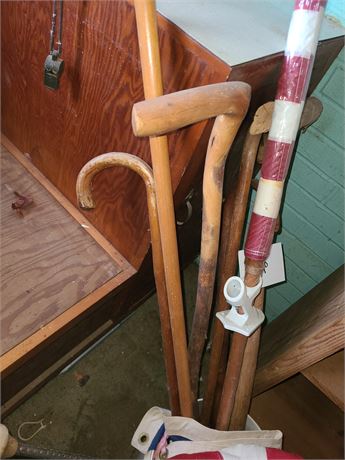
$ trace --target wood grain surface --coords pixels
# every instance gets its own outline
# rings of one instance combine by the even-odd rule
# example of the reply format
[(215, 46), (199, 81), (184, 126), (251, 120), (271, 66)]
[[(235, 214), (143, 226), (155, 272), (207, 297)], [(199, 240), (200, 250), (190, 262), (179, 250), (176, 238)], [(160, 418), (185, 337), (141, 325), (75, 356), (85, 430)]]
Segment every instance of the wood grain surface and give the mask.
[[(58, 90), (54, 92), (43, 86), (43, 65), (48, 52), (51, 8), (51, 2), (8, 1), (2, 3), (2, 123), (4, 133), (21, 151), (29, 153), (33, 162), (72, 203), (76, 204), (75, 185), (77, 175), (82, 166), (91, 158), (110, 151), (121, 151), (135, 154), (151, 163), (147, 139), (135, 139), (131, 129), (131, 111), (133, 103), (144, 99), (134, 14), (132, 3), (125, 1), (72, 1), (64, 3), (63, 56), (65, 67)], [(149, 239), (146, 201), (144, 187), (137, 176), (124, 168), (105, 171), (97, 177), (94, 186), (97, 208), (88, 213), (88, 218), (137, 269), (148, 249)], [(159, 23), (164, 85), (165, 92), (170, 92), (204, 84), (225, 81), (231, 69), (210, 53), (202, 49), (164, 18), (160, 16)], [(175, 190), (190, 159), (194, 155), (204, 124), (200, 124), (192, 128), (179, 131), (169, 139), (172, 177)], [(23, 55), (28, 64), (23, 71)]]
[[(1, 153), (1, 257), (2, 284), (1, 291), (1, 320), (2, 353), (6, 352), (33, 334), (62, 313), (96, 290), (123, 271), (123, 267), (115, 262), (44, 188), (4, 149)], [(31, 197), (34, 203), (23, 210), (21, 215), (10, 207), (16, 198), (14, 192)]]
[(302, 373), (305, 377), (324, 393), (327, 397), (343, 411), (345, 410), (344, 403), (344, 349), (303, 370)]
[(289, 452), (296, 453), (307, 459), (344, 459), (344, 413), (305, 378), (301, 374), (297, 375), (253, 399), (250, 414), (262, 429), (280, 429), (283, 433), (283, 448)]
[(338, 351), (344, 347), (345, 336), (344, 274), (344, 264), (305, 295), (264, 329), (254, 386), (254, 394), (259, 394), (295, 374)]

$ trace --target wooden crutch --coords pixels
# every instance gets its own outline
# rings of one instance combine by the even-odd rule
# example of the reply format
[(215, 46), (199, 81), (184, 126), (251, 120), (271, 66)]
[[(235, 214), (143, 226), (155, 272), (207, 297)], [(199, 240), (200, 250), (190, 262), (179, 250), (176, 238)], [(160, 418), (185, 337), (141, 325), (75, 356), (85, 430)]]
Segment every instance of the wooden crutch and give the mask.
[[(276, 220), (279, 212), (284, 185), (290, 162), (300, 122), (312, 70), (317, 43), (326, 1), (314, 0), (296, 0), (288, 35), (283, 65), (278, 84), (278, 89), (275, 102), (272, 123), (266, 145), (260, 180), (245, 246), (245, 291), (259, 285), (265, 261), (268, 256), (273, 238)], [(219, 410), (216, 428), (223, 430), (228, 429), (234, 404), (236, 392), (240, 376), (244, 354), (248, 337), (234, 332)], [(245, 371), (249, 374), (255, 373), (256, 355), (252, 360), (252, 368)], [(247, 400), (251, 399), (252, 388), (247, 387), (246, 394), (242, 396)], [(243, 409), (250, 404), (243, 404)], [(249, 378), (249, 382), (253, 382), (253, 378)]]
[(156, 135), (166, 133), (187, 125), (216, 116), (215, 122), (210, 136), (205, 163), (203, 185), (203, 215), (200, 265), (198, 281), (197, 299), (192, 328), (189, 351), (193, 400), (196, 401), (201, 360), (206, 337), (212, 301), (219, 237), (222, 201), (222, 192), (225, 161), (229, 150), (240, 125), (247, 111), (250, 99), (250, 86), (240, 82), (228, 82), (190, 89), (167, 95), (148, 101), (138, 103), (134, 105), (132, 115), (133, 132), (137, 135)]
[(172, 414), (179, 415), (179, 399), (176, 375), (175, 357), (174, 353), (166, 288), (161, 244), (155, 191), (152, 170), (143, 160), (136, 156), (127, 153), (117, 152), (112, 152), (97, 156), (86, 163), (79, 173), (76, 188), (77, 195), (80, 206), (85, 209), (93, 209), (95, 205), (92, 194), (92, 182), (96, 174), (103, 170), (111, 167), (120, 166), (128, 168), (134, 171), (143, 179), (146, 188), (149, 222), (151, 235), (153, 266), (159, 309), (161, 328), (163, 352), (167, 379), (167, 384), (170, 407)]
[[(164, 267), (174, 351), (180, 404), (181, 415), (192, 417), (193, 413), (187, 347), (187, 342), (182, 295), (174, 208), (167, 138), (163, 136), (150, 137), (150, 144), (152, 164), (156, 195), (161, 244), (162, 248)], [(156, 12), (155, 0), (134, 0), (135, 11), (138, 35), (145, 99), (151, 99), (163, 94)]]

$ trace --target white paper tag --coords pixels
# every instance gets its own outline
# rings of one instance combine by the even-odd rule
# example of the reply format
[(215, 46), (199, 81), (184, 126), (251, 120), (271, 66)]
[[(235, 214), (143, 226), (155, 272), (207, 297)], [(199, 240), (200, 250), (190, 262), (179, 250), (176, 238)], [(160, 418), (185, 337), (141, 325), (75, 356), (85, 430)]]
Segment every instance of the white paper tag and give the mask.
[[(282, 243), (274, 243), (271, 247), (270, 254), (265, 263), (265, 268), (263, 274), (263, 287), (269, 286), (285, 281), (285, 274), (284, 259), (282, 247)], [(240, 276), (244, 280), (245, 269), (244, 262), (244, 250), (238, 251), (238, 255)]]

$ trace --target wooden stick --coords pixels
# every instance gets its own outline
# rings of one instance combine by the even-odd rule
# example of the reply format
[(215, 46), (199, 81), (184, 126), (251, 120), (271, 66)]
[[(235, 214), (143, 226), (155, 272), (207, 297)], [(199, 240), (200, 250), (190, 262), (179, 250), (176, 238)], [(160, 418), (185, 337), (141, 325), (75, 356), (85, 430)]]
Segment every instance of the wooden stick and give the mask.
[[(223, 287), (227, 279), (231, 276), (235, 275), (237, 264), (237, 253), (240, 247), (250, 188), (251, 181), (258, 147), (261, 135), (252, 135), (248, 133), (245, 142), (243, 150), (234, 201), (230, 197), (226, 201), (224, 207), (219, 267), (220, 279), (218, 285), (216, 296), (216, 311), (222, 311), (228, 308), (223, 293)], [(206, 389), (205, 393), (201, 419), (203, 424), (209, 425), (217, 381), (218, 372), (221, 356), (225, 331), (223, 326), (220, 321), (216, 321), (214, 325), (211, 353), (208, 372)]]
[[(219, 407), (218, 415), (216, 425), (216, 429), (221, 430), (228, 430), (231, 416), (234, 406), (236, 393), (240, 377), (245, 350), (248, 341), (248, 337), (244, 335), (234, 332), (232, 336), (231, 346), (228, 361), (227, 369), (225, 377), (223, 389)], [(247, 287), (252, 287), (256, 286), (260, 279), (264, 266), (264, 262), (245, 259), (246, 273), (244, 281)]]
[[(176, 368), (181, 412), (183, 416), (191, 417), (193, 413), (187, 347), (187, 340), (182, 296), (174, 210), (167, 137), (150, 137), (150, 143), (152, 163), (156, 194), (159, 223), (169, 309), (172, 332)], [(137, 25), (145, 98), (149, 99), (161, 96), (163, 92), (158, 37), (155, 2), (151, 0), (135, 0), (134, 2)]]
[(245, 114), (249, 104), (250, 94), (238, 110), (234, 110), (232, 115), (221, 115), (217, 117), (210, 137), (204, 170), (203, 185), (203, 207), (202, 230), (200, 260), (196, 304), (193, 319), (189, 345), (189, 358), (191, 377), (191, 382), (194, 401), (197, 399), (199, 378), (202, 357), (206, 339), (213, 297), (214, 285), (218, 251), (222, 206), (224, 169), (229, 150)]
[[(243, 358), (243, 362), (237, 389), (235, 401), (230, 420), (230, 430), (240, 430), (244, 429), (250, 405), (251, 399), (247, 397), (248, 393), (251, 394), (255, 375), (255, 370), (257, 366), (257, 359), (260, 342), (261, 326), (248, 338)], [(265, 289), (263, 288), (255, 301), (255, 307), (262, 310), (264, 306)]]
[(143, 160), (136, 156), (126, 153), (112, 152), (95, 157), (84, 165), (78, 176), (76, 189), (79, 203), (85, 209), (93, 209), (95, 205), (92, 194), (92, 182), (96, 174), (109, 167), (120, 166), (126, 167), (139, 174), (145, 183), (147, 198), (149, 221), (151, 234), (153, 265), (159, 308), (162, 338), (163, 354), (164, 355), (168, 392), (170, 404), (170, 408), (173, 414), (179, 414), (179, 400), (176, 373), (175, 360), (171, 330), (168, 304), (164, 272), (164, 268), (159, 228), (156, 198), (152, 170)]
[(243, 118), (247, 111), (248, 103), (247, 99), (250, 94), (250, 86), (243, 82), (225, 82), (223, 83), (213, 84), (190, 89), (168, 94), (150, 101), (144, 101), (134, 104), (132, 114), (132, 125), (135, 135), (140, 136), (155, 136), (169, 133), (175, 130), (194, 123), (223, 114), (231, 114)]

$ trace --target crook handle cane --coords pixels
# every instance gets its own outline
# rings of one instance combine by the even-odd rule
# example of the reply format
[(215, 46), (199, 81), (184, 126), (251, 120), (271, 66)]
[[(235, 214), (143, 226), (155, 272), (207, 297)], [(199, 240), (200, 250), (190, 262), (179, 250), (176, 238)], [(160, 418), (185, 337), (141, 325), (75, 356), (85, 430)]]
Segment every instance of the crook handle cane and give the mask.
[(101, 171), (107, 168), (118, 166), (126, 167), (134, 171), (143, 179), (146, 189), (149, 219), (151, 235), (154, 274), (158, 300), (161, 326), (163, 347), (167, 380), (167, 384), (170, 403), (170, 408), (173, 414), (179, 414), (179, 400), (176, 375), (175, 359), (171, 331), (163, 262), (162, 251), (160, 239), (156, 199), (152, 170), (143, 160), (136, 156), (127, 153), (117, 152), (112, 152), (98, 156), (86, 163), (79, 173), (76, 187), (78, 200), (81, 207), (88, 209), (94, 208), (95, 204), (93, 199), (91, 185), (94, 177)]

